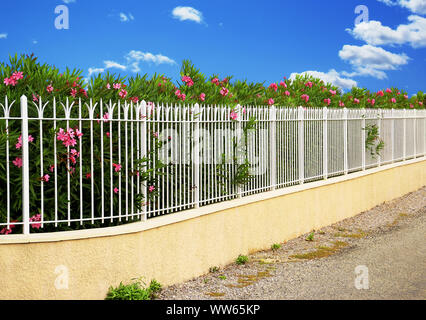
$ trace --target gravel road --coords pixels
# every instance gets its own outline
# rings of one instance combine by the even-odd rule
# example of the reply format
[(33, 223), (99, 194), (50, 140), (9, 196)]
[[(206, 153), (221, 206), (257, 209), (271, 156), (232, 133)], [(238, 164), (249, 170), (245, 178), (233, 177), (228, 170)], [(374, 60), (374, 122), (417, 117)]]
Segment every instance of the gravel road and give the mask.
[(405, 299), (426, 299), (426, 186), (417, 191), (378, 206), (356, 216), (320, 230), (313, 230), (313, 241), (308, 241), (308, 234), (284, 243), (277, 249), (258, 252), (249, 256), (249, 261), (244, 265), (231, 264), (223, 268), (215, 268), (209, 273), (184, 283), (164, 288), (158, 299), (202, 299), (240, 299), (244, 300), (257, 299)]

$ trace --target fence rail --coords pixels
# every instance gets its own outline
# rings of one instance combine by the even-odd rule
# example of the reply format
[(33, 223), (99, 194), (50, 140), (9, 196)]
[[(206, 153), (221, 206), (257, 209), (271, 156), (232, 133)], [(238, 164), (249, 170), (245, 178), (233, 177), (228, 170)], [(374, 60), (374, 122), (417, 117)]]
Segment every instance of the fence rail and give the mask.
[(242, 107), (156, 104), (148, 102), (130, 103), (119, 101), (45, 101), (28, 102), (23, 95), (20, 102), (4, 100), (0, 105), (3, 111), (0, 115), (0, 181), (1, 188), (0, 225), (0, 237), (12, 233), (28, 233), (110, 226), (149, 218), (267, 191), (329, 178), (408, 159), (426, 156), (426, 110), (406, 110), (299, 108), (252, 106)]

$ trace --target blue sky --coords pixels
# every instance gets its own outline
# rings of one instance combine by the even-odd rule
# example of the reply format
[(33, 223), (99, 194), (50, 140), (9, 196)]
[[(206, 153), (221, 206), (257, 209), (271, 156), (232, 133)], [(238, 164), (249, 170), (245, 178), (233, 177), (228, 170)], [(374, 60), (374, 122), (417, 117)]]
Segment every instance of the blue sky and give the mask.
[[(411, 95), (420, 90), (426, 91), (426, 0), (386, 0), (352, 1), (313, 0), (297, 1), (282, 0), (256, 1), (252, 0), (178, 1), (154, 1), (132, 0), (121, 1), (97, 0), (62, 0), (50, 1), (16, 0), (2, 3), (0, 14), (0, 62), (7, 62), (10, 54), (34, 52), (41, 62), (53, 64), (62, 70), (66, 67), (82, 69), (85, 76), (107, 71), (124, 75), (163, 73), (175, 79), (179, 77), (180, 64), (183, 59), (189, 59), (207, 75), (216, 74), (268, 84), (299, 73), (309, 72), (347, 90), (354, 84), (373, 90), (394, 86), (407, 91)], [(69, 16), (69, 29), (55, 29), (55, 21), (63, 11), (55, 15), (55, 8), (59, 5), (66, 5)], [(355, 23), (356, 18), (368, 8), (368, 17)], [(363, 11), (356, 14), (355, 7), (364, 5)]]

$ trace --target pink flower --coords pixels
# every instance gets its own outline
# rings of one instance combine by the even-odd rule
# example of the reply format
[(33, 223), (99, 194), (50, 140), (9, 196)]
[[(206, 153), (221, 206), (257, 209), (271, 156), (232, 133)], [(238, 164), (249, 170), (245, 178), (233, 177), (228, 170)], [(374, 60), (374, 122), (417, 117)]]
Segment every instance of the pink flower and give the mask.
[(117, 90), (121, 89), (121, 83), (114, 83), (113, 86), (113, 88)]
[(238, 115), (235, 111), (231, 111), (230, 115), (230, 119), (235, 120), (237, 120), (238, 116)]
[(325, 99), (324, 98), (324, 102), (328, 105), (332, 104), (331, 103), (331, 99), (329, 98)]
[(301, 99), (305, 101), (307, 103), (308, 102), (310, 98), (309, 95), (303, 94), (302, 96), (301, 94)]
[(375, 99), (372, 99), (371, 101), (371, 105), (374, 106), (375, 104)]
[(384, 94), (382, 90), (380, 91), (379, 91), (375, 94), (378, 96), (384, 96)]
[(392, 90), (388, 88), (386, 89), (386, 93), (392, 93)]
[(408, 95), (404, 95), (404, 98), (407, 99), (408, 99)]
[(122, 168), (121, 164), (117, 164), (113, 163), (113, 167), (115, 168), (115, 172), (119, 172), (121, 169)]
[(156, 138), (158, 138), (159, 134), (158, 132), (153, 132), (153, 136)]
[(419, 101), (418, 105), (419, 104), (421, 106), (423, 106), (423, 102)]
[(155, 191), (155, 186), (149, 186), (149, 189), (148, 187), (149, 192), (151, 192)]
[(91, 173), (86, 173), (86, 179), (90, 179), (91, 177)]
[(119, 92), (119, 96), (123, 99), (127, 96), (128, 92), (126, 90), (123, 89)]
[(52, 164), (49, 168), (49, 171), (53, 173), (54, 171), (55, 166), (53, 165)]
[(396, 103), (396, 99), (395, 98), (391, 98), (391, 101), (392, 103)]
[(183, 102), (184, 100), (185, 102), (186, 96), (185, 94), (181, 94), (180, 97), (180, 98)]
[(290, 96), (290, 92), (289, 91), (285, 91), (284, 93), (286, 96)]
[(283, 81), (281, 81), (280, 84), (280, 86), (284, 86), (282, 87), (287, 88), (287, 86), (285, 82)]
[(110, 132), (106, 132), (107, 139), (108, 138), (110, 137)]
[(107, 82), (106, 88), (109, 89), (111, 88), (110, 84), (108, 83)]
[(414, 108), (414, 105), (412, 104), (410, 104), (410, 108)]
[(225, 97), (227, 94), (228, 96), (229, 90), (227, 88), (223, 87), (222, 87), (220, 91), (220, 94)]
[(0, 234), (8, 235), (8, 234), (12, 233), (12, 229), (16, 226), (13, 224), (11, 224), (10, 223), (9, 228), (5, 227), (0, 231)]
[(336, 91), (330, 89), (329, 91), (333, 96), (336, 95)]
[(47, 182), (49, 182), (50, 176), (47, 174), (46, 174), (42, 177), (42, 181)]
[[(32, 222), (37, 222), (41, 221), (41, 216), (42, 215), (38, 214), (36, 215), (35, 215), (29, 218), (29, 221)], [(31, 226), (32, 228), (39, 229), (41, 226), (41, 224), (39, 223), (32, 223)]]
[(135, 103), (136, 103), (140, 100), (139, 99), (138, 97), (134, 97), (130, 98), (131, 101)]
[(108, 112), (106, 112), (103, 116), (104, 122), (108, 123), (108, 120), (110, 117)]
[(274, 103), (274, 99), (270, 98), (268, 101), (269, 106), (270, 105), (273, 105)]
[(15, 72), (13, 73), (11, 78), (15, 79), (16, 81), (22, 79), (23, 79), (23, 72)]
[(215, 78), (211, 80), (212, 83), (218, 86), (220, 82), (218, 78)]
[(77, 94), (77, 90), (75, 89), (71, 89), (71, 91), (70, 95), (75, 98)]
[(13, 164), (19, 168), (21, 168), (23, 164), (22, 158), (16, 157), (14, 161), (13, 159)]
[(22, 147), (22, 143), (18, 143), (20, 142), (16, 143), (16, 149), (18, 149), (18, 150)]
[(355, 104), (359, 104), (360, 100), (356, 98), (354, 98), (354, 102)]
[(119, 190), (116, 186), (114, 189), (114, 193), (116, 194), (120, 191)]
[(33, 99), (34, 102), (38, 102), (39, 95), (37, 95), (33, 93), (32, 95)]
[(188, 87), (190, 87), (194, 85), (194, 83), (192, 79), (188, 76), (183, 76), (182, 79), (183, 83), (184, 81)]
[(205, 101), (206, 94), (205, 93), (201, 93), (200, 95), (200, 99), (201, 101)]
[(275, 91), (279, 90), (278, 89), (278, 87), (276, 83), (271, 83), (269, 87), (269, 89), (273, 89)]
[(51, 93), (54, 89), (52, 85), (48, 85), (46, 89), (48, 93)]
[(78, 130), (80, 129), (76, 129), (75, 131), (75, 135), (78, 136), (76, 137), (80, 139), (83, 135), (83, 133)]
[(339, 107), (343, 107), (346, 105), (341, 101), (339, 101)]
[(312, 88), (313, 84), (310, 80), (309, 82), (306, 83), (305, 86)]

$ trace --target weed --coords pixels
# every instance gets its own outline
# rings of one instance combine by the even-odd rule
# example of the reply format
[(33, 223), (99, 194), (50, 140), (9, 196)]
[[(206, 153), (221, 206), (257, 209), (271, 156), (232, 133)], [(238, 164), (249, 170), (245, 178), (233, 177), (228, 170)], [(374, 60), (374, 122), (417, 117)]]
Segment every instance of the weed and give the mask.
[(242, 265), (248, 262), (248, 257), (244, 255), (239, 255), (237, 259), (236, 260), (236, 264), (241, 265)]
[(222, 280), (226, 280), (228, 278), (226, 276), (222, 275), (218, 276), (218, 278)]
[(211, 273), (215, 273), (219, 271), (219, 267), (215, 266), (211, 267), (210, 266), (209, 272)]
[(313, 241), (314, 239), (314, 231), (312, 231), (307, 237), (305, 240), (308, 241)]
[(124, 285), (121, 281), (119, 286), (115, 288), (110, 287), (105, 300), (151, 300), (156, 298), (159, 291), (161, 291), (161, 285), (154, 278), (148, 287), (145, 287), (145, 283), (140, 279), (136, 279), (139, 281), (126, 285)]
[(273, 244), (271, 247), (272, 250), (277, 250), (281, 248), (281, 244)]

